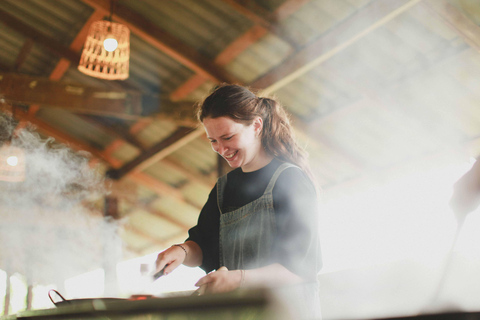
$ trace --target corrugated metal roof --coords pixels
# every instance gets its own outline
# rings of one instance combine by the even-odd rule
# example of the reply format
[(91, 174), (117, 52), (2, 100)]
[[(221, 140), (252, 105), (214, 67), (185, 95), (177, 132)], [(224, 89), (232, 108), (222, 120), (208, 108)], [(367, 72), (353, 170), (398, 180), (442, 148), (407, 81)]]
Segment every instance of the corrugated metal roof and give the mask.
[(150, 45), (134, 34), (131, 34), (131, 46), (130, 57), (131, 72), (129, 80), (140, 88), (144, 88), (148, 92), (156, 93), (171, 92), (191, 76), (194, 73), (176, 61)]
[(192, 0), (158, 2), (153, 0), (145, 1), (121, 1), (143, 16), (149, 21), (158, 26), (206, 56), (213, 59), (231, 42), (247, 29), (251, 23), (250, 21), (224, 3), (220, 1), (209, 0), (200, 2)]
[(69, 45), (93, 11), (90, 7), (78, 1), (58, 0), (46, 0), (42, 1), (34, 0), (20, 1), (8, 0), (0, 1), (0, 7), (14, 15), (28, 25), (34, 28), (44, 34), (67, 46)]

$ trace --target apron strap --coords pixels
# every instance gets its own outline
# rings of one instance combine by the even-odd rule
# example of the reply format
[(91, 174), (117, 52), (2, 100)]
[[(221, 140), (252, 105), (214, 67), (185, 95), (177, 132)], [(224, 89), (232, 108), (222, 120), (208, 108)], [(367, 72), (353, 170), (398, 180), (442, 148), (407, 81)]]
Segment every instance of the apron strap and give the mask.
[(223, 196), (224, 192), (223, 191), (227, 182), (227, 174), (226, 174), (217, 179), (217, 204), (220, 214), (221, 216), (223, 212), (222, 213)]
[[(270, 180), (263, 194), (263, 195), (270, 194), (272, 193), (275, 183), (279, 176), (284, 170), (288, 168), (293, 167), (299, 168), (299, 167), (290, 163), (282, 163), (276, 170), (274, 174)], [(227, 182), (227, 174), (226, 174), (217, 179), (217, 205), (220, 212), (221, 215), (222, 213), (223, 195), (223, 191)]]
[(286, 169), (291, 167), (295, 167), (299, 168), (299, 167), (290, 163), (282, 163), (277, 169), (271, 179), (265, 190), (264, 195), (267, 194), (271, 194), (275, 185), (275, 183), (281, 173)]

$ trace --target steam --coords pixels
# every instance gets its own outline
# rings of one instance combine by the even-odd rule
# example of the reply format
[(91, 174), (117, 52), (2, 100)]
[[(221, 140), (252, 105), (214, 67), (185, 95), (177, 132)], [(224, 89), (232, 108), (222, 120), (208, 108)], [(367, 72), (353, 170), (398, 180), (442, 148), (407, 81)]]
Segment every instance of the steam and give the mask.
[(46, 284), (61, 283), (67, 278), (102, 266), (105, 258), (104, 243), (116, 243), (116, 224), (105, 220), (102, 214), (102, 198), (107, 192), (103, 178), (99, 170), (90, 166), (87, 153), (77, 153), (63, 145), (54, 144), (54, 139), (43, 139), (29, 126), (16, 130), (17, 124), (9, 115), (0, 112), (0, 147), (9, 144), (24, 151), (26, 178), (23, 182), (12, 182), (0, 181), (0, 267), (10, 273), (18, 272), (26, 277), (30, 283)]

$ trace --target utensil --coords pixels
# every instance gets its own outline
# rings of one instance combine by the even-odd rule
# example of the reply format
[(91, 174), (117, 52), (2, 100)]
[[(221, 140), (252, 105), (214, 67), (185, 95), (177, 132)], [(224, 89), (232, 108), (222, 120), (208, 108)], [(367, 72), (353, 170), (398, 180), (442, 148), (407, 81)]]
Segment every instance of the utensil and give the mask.
[(153, 275), (153, 279), (154, 281), (158, 279), (159, 278), (164, 275), (164, 271), (167, 266), (166, 264), (162, 269)]
[[(48, 291), (48, 296), (52, 302), (56, 307), (69, 306), (86, 303), (93, 303), (96, 301), (123, 301), (127, 299), (117, 298), (92, 298), (70, 299), (66, 299), (56, 290), (52, 289)], [(54, 294), (61, 299), (60, 301), (56, 301), (52, 296)]]

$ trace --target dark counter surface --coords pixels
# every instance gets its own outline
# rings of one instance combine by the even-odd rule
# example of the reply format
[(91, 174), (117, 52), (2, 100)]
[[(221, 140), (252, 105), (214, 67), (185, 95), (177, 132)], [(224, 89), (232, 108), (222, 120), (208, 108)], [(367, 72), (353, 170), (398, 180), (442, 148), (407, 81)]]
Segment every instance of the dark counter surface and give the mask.
[[(32, 310), (20, 312), (18, 314), (0, 317), (1, 320), (29, 319), (168, 319), (210, 319), (214, 313), (216, 318), (223, 319), (222, 313), (230, 319), (241, 319), (245, 318), (256, 319), (278, 319), (278, 315), (272, 316), (278, 308), (272, 295), (266, 290), (237, 290), (239, 291), (223, 294), (159, 298), (154, 297), (141, 300), (130, 300), (90, 299), (50, 309)], [(289, 319), (284, 316), (280, 319)]]

